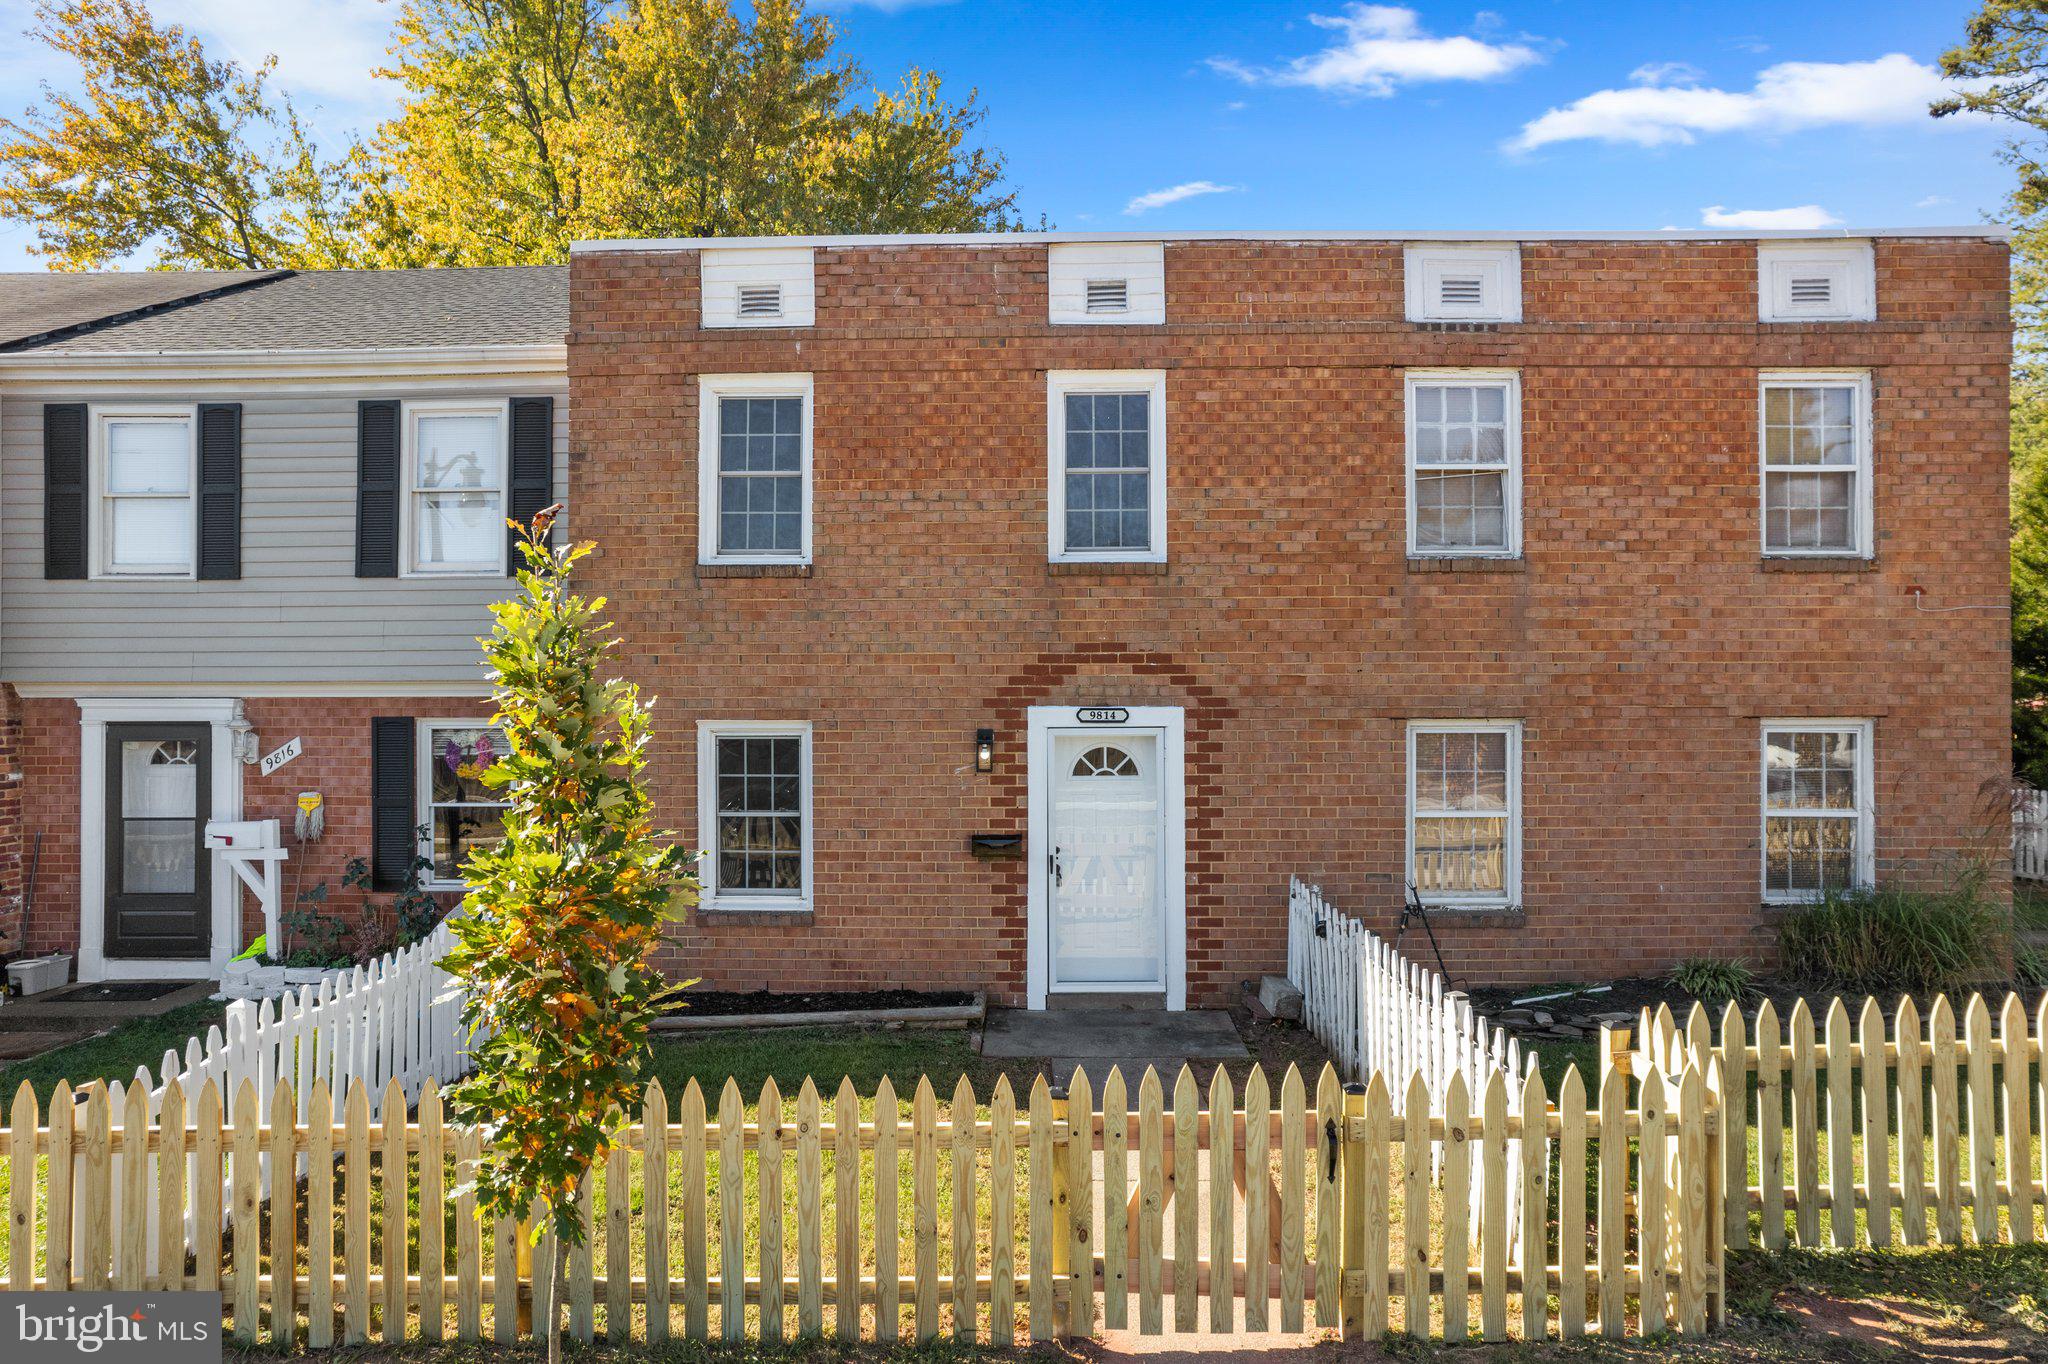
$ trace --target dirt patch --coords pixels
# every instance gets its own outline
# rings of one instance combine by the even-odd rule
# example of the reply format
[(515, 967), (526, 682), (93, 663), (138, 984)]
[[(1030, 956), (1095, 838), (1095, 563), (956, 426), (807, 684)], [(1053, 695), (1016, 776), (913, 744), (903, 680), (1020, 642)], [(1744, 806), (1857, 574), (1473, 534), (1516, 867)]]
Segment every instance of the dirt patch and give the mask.
[(683, 1007), (678, 1012), (710, 1017), (814, 1013), (846, 1011), (965, 1006), (972, 1003), (973, 994), (962, 991), (832, 991), (803, 993), (700, 991), (692, 989), (679, 998)]
[(1847, 1299), (1811, 1292), (1780, 1293), (1774, 1303), (1803, 1333), (1914, 1358), (1965, 1364), (2000, 1364), (2041, 1359), (2038, 1340), (2026, 1341), (1997, 1332), (1973, 1331), (1922, 1304), (1896, 1298)]
[[(1598, 1036), (1600, 1025), (1609, 1022), (1632, 1027), (1640, 1010), (1668, 1005), (1681, 1027), (1698, 1000), (1661, 977), (1638, 977), (1593, 984), (1473, 989), (1468, 995), (1475, 1010), (1529, 1042), (1589, 1040)], [(1741, 1004), (1745, 1018), (1752, 1018), (1764, 999), (1772, 1003), (1781, 1020), (1786, 1020), (1802, 998), (1817, 1023), (1825, 1017), (1837, 995), (1832, 991), (1767, 979), (1758, 981), (1755, 993)], [(2039, 1005), (2042, 990), (2015, 986), (2030, 1014)], [(1995, 987), (1984, 995), (1994, 1006), (2004, 998), (2005, 987)], [(1880, 1000), (1888, 1022), (1895, 1011), (1897, 998)], [(1566, 991), (1562, 997), (1519, 1004), (1514, 1001)], [(1718, 1023), (1725, 1005), (1709, 1004), (1708, 1016)], [(1924, 1020), (1931, 1002), (1924, 999), (1916, 1001)], [(1844, 997), (1854, 1009), (1861, 1005)]]

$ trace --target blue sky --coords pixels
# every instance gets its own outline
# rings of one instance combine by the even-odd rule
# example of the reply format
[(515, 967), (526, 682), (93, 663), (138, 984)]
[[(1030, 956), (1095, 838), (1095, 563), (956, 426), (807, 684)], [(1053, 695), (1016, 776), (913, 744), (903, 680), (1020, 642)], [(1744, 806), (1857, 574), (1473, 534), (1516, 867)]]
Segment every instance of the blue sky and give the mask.
[[(957, 92), (977, 87), (989, 112), (985, 140), (1005, 154), (1022, 210), (1064, 229), (1267, 228), (1417, 230), (1968, 224), (1996, 210), (2010, 178), (1995, 156), (2004, 131), (1983, 121), (1928, 119), (1924, 106), (1942, 87), (1932, 65), (1976, 7), (1966, 1), (1609, 4), (1567, 0), (1501, 0), (1493, 10), (1430, 3), (1379, 6), (1335, 3), (1038, 5), (987, 0), (839, 0), (829, 5), (846, 49), (885, 82), (913, 63), (938, 71)], [(390, 107), (390, 91), (367, 74), (383, 50), (393, 6), (355, 0), (153, 0), (158, 16), (188, 24), (219, 53), (252, 61), (275, 51), (282, 80), (328, 138), (369, 126)], [(17, 107), (47, 66), (31, 43), (0, 39), (0, 108)], [(33, 268), (26, 228), (0, 225), (0, 268)], [(0, 0), (0, 33), (18, 34), (31, 20), (28, 0)]]

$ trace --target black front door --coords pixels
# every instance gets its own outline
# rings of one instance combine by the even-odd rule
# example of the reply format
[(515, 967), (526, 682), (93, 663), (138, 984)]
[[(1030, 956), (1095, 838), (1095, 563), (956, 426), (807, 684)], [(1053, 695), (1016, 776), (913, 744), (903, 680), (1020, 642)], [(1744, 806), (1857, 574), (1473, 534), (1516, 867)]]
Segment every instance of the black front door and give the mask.
[(210, 859), (203, 848), (206, 810), (210, 808), (210, 727), (203, 724), (123, 724), (108, 725), (105, 828), (107, 857), (104, 954), (110, 958), (208, 958), (211, 933)]

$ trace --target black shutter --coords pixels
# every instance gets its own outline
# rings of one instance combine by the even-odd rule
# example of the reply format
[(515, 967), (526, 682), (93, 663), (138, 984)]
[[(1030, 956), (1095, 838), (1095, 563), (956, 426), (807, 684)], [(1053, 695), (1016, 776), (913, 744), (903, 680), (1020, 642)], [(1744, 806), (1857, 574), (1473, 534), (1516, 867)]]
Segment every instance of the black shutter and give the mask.
[(240, 404), (199, 404), (198, 461), (199, 467), (197, 577), (202, 580), (233, 580), (241, 578), (240, 540), (242, 408)]
[(379, 890), (401, 890), (419, 850), (417, 839), (415, 720), (410, 717), (377, 717), (372, 719), (372, 886)]
[(398, 577), (400, 504), (400, 403), (394, 400), (359, 401), (356, 576), (360, 578)]
[[(508, 518), (523, 527), (552, 502), (553, 399), (543, 397), (512, 399), (509, 444), (510, 496)], [(508, 574), (516, 574), (525, 564), (519, 550), (520, 532), (508, 528)]]
[(43, 411), (44, 437), (44, 540), (45, 578), (50, 579), (83, 579), (88, 576), (87, 491), (87, 434), (88, 412), (86, 404), (45, 404)]

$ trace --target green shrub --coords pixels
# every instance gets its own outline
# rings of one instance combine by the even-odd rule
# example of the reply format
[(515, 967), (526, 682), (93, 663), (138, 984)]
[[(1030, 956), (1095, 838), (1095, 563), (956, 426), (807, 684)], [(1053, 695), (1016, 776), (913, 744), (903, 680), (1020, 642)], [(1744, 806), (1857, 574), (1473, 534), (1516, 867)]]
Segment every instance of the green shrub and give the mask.
[(2028, 946), (2018, 946), (2014, 952), (2015, 977), (2018, 982), (2033, 988), (2048, 988), (2048, 953)]
[(1666, 978), (1673, 987), (1708, 1005), (1721, 1005), (1746, 998), (1753, 992), (1756, 972), (1739, 960), (1700, 956), (1681, 961)]
[(1819, 902), (1786, 912), (1778, 932), (1786, 970), (1797, 979), (1847, 992), (1873, 994), (1954, 991), (1998, 976), (2009, 941), (2010, 915), (1983, 892), (1983, 873), (1972, 869), (1946, 890), (1923, 891), (1883, 886), (1829, 894)]

